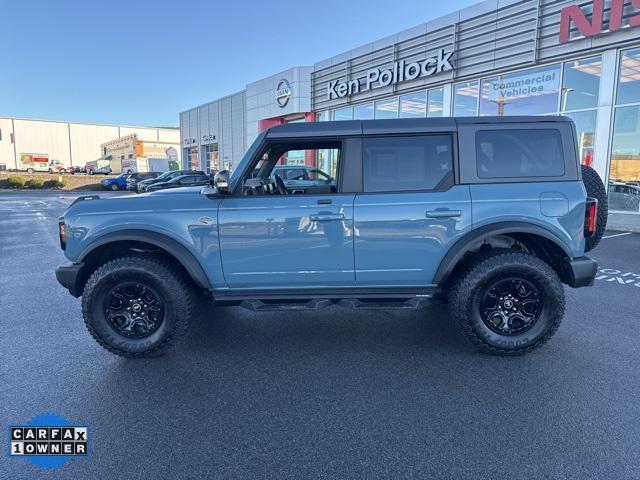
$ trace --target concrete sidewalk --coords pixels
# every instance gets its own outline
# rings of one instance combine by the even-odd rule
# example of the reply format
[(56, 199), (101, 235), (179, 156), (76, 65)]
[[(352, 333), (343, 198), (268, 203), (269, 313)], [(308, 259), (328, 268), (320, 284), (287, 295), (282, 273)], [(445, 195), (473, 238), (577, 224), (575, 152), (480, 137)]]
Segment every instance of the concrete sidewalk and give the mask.
[(640, 232), (640, 214), (635, 213), (610, 212), (608, 217), (607, 230), (624, 231)]

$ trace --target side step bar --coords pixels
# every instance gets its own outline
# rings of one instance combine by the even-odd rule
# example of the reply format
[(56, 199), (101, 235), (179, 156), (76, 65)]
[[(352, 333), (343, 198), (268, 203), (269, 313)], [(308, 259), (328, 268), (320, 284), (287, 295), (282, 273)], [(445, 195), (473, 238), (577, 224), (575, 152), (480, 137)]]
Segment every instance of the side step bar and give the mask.
[(219, 305), (234, 305), (257, 311), (314, 311), (334, 305), (339, 305), (354, 309), (417, 309), (437, 302), (437, 288), (429, 288), (428, 289), (412, 290), (405, 289), (393, 291), (373, 290), (366, 291), (362, 290), (324, 291), (305, 294), (289, 292), (220, 292), (214, 295), (215, 303)]

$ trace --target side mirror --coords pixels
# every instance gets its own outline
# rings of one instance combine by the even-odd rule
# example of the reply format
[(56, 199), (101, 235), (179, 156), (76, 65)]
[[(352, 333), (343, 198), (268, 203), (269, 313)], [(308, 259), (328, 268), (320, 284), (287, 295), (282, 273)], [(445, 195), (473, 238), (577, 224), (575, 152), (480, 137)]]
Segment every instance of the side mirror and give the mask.
[(218, 193), (223, 194), (230, 194), (229, 187), (229, 170), (223, 170), (213, 175), (212, 173), (213, 179), (211, 182), (216, 189)]

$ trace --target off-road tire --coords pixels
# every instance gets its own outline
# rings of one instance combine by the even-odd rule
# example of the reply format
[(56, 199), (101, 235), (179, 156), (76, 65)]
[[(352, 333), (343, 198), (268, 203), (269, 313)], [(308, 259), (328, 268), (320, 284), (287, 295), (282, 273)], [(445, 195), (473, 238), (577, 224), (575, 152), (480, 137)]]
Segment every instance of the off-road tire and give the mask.
[(608, 199), (606, 190), (604, 184), (596, 171), (592, 168), (585, 165), (581, 165), (582, 173), (582, 180), (585, 186), (588, 196), (598, 199), (598, 206), (596, 224), (596, 231), (594, 235), (585, 239), (585, 253), (593, 250), (599, 243), (606, 229), (608, 217)]
[[(161, 257), (151, 256), (126, 256), (107, 262), (94, 271), (85, 285), (82, 296), (82, 311), (86, 327), (97, 342), (108, 351), (117, 355), (130, 358), (154, 357), (162, 355), (172, 348), (186, 335), (191, 323), (194, 301), (194, 292), (189, 280), (176, 266)], [(103, 311), (104, 299), (110, 288), (124, 281), (138, 281), (149, 285), (159, 293), (164, 303), (164, 316), (158, 328), (146, 338), (130, 338), (119, 333), (107, 320)]]
[[(530, 352), (547, 342), (556, 332), (564, 315), (565, 301), (563, 286), (555, 271), (544, 261), (531, 255), (519, 252), (489, 254), (478, 258), (459, 272), (450, 287), (448, 295), (450, 316), (457, 322), (465, 336), (483, 352), (496, 355), (519, 355)], [(491, 282), (510, 277), (521, 278), (535, 285), (541, 294), (542, 306), (539, 317), (529, 330), (512, 336), (498, 334), (489, 328), (482, 319), (479, 297)]]

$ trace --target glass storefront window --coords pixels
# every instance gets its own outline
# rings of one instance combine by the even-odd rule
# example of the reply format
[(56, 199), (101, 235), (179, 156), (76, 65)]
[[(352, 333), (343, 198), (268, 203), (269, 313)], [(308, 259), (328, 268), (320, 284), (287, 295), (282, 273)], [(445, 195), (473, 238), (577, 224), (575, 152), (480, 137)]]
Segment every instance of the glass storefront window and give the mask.
[(635, 182), (640, 181), (640, 105), (636, 106), (620, 107), (616, 109), (614, 121), (614, 127), (612, 145), (612, 154), (610, 174), (610, 180), (628, 182), (630, 181)]
[(204, 148), (204, 155), (206, 164), (206, 168), (205, 172), (208, 173), (212, 171), (218, 172), (220, 170), (218, 160), (219, 160), (218, 153), (218, 144), (213, 144), (211, 145), (206, 145)]
[(511, 115), (535, 115), (556, 113), (558, 109), (558, 100), (560, 89), (560, 65), (550, 65), (497, 76), (482, 80), (482, 94), (480, 104), (480, 115), (487, 115), (504, 116)]
[(428, 102), (427, 117), (431, 118), (444, 117), (444, 88), (437, 88), (439, 89), (428, 90)]
[(334, 112), (334, 120), (338, 121), (347, 120), (352, 120), (353, 118), (353, 108), (351, 107), (347, 107), (343, 108), (337, 109)]
[(400, 96), (400, 107), (399, 118), (424, 118), (426, 114), (426, 91), (419, 91)]
[(469, 116), (476, 116), (478, 112), (477, 103), (478, 103), (479, 85), (479, 81), (470, 81), (472, 82), (467, 82), (456, 84), (454, 88), (454, 107), (453, 112), (454, 116), (458, 116), (462, 117)]
[(329, 121), (330, 119), (330, 111), (325, 111), (317, 113), (317, 121), (320, 122), (325, 121)]
[(579, 156), (581, 163), (592, 167), (594, 153), (597, 112), (596, 110), (588, 110), (586, 111), (567, 113), (564, 114), (572, 119), (576, 125), (577, 137), (577, 143), (579, 151)]
[(374, 118), (374, 107), (372, 103), (367, 104), (355, 105), (353, 108), (353, 120), (370, 120)]
[(561, 107), (561, 111), (580, 110), (592, 108), (596, 108), (598, 104), (598, 97), (602, 64), (602, 60), (600, 56), (567, 62), (565, 62), (563, 72), (563, 81)]
[(198, 147), (191, 147), (184, 150), (185, 163), (185, 168), (194, 170), (198, 170), (202, 167), (200, 165)]
[(394, 119), (398, 118), (398, 97), (390, 99), (375, 101), (375, 119)]
[(622, 105), (634, 103), (640, 103), (640, 48), (622, 52), (620, 70), (617, 89), (617, 104)]

